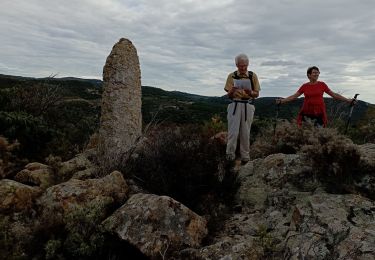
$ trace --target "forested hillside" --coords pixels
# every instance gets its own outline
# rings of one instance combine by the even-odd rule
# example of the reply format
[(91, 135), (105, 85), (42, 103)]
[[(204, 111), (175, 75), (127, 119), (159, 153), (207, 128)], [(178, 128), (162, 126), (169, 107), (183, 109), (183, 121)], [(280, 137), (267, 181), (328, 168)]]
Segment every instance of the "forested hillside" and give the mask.
[[(100, 115), (100, 105), (102, 86), (102, 81), (90, 79), (68, 78), (30, 78), (4, 75), (0, 75), (0, 134), (12, 142), (20, 142), (19, 156), (31, 159), (37, 159), (42, 160), (50, 154), (58, 155), (67, 159), (82, 150), (89, 141), (91, 136), (98, 130)], [(219, 97), (209, 97), (174, 91), (167, 91), (154, 87), (142, 86), (142, 111), (144, 126), (149, 123), (176, 124), (208, 124), (213, 118), (221, 122), (220, 127), (225, 127), (226, 119), (226, 107), (229, 101), (225, 96)], [(277, 115), (279, 119), (294, 119), (302, 102), (300, 99), (287, 105), (277, 107), (272, 97), (261, 97), (255, 101), (256, 111), (252, 139), (256, 136), (261, 127), (272, 126)], [(365, 125), (366, 136), (371, 135), (372, 128), (367, 126), (374, 116), (374, 106), (360, 101), (354, 110), (350, 124), (359, 127)], [(326, 102), (331, 125), (343, 129), (350, 109), (347, 105), (328, 98)], [(351, 132), (361, 140), (363, 132)]]

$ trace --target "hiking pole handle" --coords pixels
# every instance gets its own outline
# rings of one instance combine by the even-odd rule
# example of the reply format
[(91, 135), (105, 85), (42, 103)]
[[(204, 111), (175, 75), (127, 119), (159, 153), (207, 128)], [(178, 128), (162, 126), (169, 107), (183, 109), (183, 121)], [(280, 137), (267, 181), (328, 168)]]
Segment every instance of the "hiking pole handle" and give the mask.
[(355, 94), (353, 99), (351, 103), (351, 105), (352, 107), (357, 99), (357, 96), (360, 94)]
[(281, 102), (280, 102), (278, 103), (277, 104), (277, 109), (276, 107), (277, 115), (278, 116), (280, 109)]
[(346, 124), (345, 133), (346, 135), (349, 125), (352, 115), (355, 103), (357, 99), (357, 96), (360, 94), (355, 94), (355, 95), (351, 103), (350, 104), (350, 111), (348, 117), (347, 123)]
[(357, 96), (360, 94), (355, 94), (355, 95), (350, 104), (351, 109), (350, 107), (349, 119), (351, 117), (355, 103), (357, 99)]

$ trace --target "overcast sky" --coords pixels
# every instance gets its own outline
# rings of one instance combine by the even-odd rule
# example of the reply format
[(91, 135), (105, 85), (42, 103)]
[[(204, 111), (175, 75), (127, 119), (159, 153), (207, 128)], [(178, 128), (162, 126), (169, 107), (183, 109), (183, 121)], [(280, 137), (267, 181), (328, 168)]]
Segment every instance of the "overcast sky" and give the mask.
[(359, 92), (359, 99), (375, 104), (375, 0), (241, 0), (237, 1), (225, 0), (60, 0), (0, 0), (0, 73), (20, 76), (43, 77), (55, 74), (59, 77), (69, 76), (101, 79), (104, 63), (114, 44), (122, 37), (132, 41), (136, 48), (140, 59), (143, 85), (209, 96), (220, 96), (225, 94), (223, 88), (228, 73), (235, 70), (234, 57), (240, 53), (246, 53), (250, 59), (249, 69), (258, 74), (261, 86), (261, 96), (287, 96), (293, 94), (306, 80), (306, 69), (314, 64), (320, 68), (320, 80), (325, 81), (332, 90), (350, 98)]

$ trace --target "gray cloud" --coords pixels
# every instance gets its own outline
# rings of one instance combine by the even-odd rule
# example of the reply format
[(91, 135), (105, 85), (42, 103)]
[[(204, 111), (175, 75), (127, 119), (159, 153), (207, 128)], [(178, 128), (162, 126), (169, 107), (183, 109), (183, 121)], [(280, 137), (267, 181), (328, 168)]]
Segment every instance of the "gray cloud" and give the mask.
[(137, 48), (142, 70), (142, 83), (169, 90), (176, 90), (203, 95), (220, 96), (224, 94), (223, 87), (227, 74), (235, 69), (233, 57), (242, 51), (250, 56), (250, 69), (255, 71), (260, 78), (263, 96), (286, 96), (294, 93), (302, 83), (306, 82), (306, 68), (316, 64), (321, 70), (320, 79), (326, 82), (333, 90), (349, 97), (359, 92), (364, 100), (375, 104), (375, 92), (371, 90), (374, 84), (375, 56), (373, 45), (375, 38), (375, 17), (373, 13), (375, 3), (371, 0), (352, 1), (348, 0), (315, 1), (299, 0), (254, 0), (250, 1), (212, 0), (203, 1), (193, 0), (160, 1), (134, 0), (85, 0), (81, 1), (65, 0), (48, 1), (44, 0), (3, 0), (0, 12), (0, 58), (0, 73), (28, 76), (42, 77), (56, 73), (60, 76), (69, 76), (101, 78), (103, 65), (114, 43), (123, 37), (130, 39)]
[(282, 66), (297, 65), (297, 63), (293, 61), (276, 60), (271, 60), (273, 61), (265, 61), (260, 64), (260, 66)]

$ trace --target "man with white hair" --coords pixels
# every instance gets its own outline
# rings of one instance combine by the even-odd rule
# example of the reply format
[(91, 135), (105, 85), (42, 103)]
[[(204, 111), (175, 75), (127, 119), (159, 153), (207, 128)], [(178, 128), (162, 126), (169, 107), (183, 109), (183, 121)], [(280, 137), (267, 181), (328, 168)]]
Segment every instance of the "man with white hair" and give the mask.
[(259, 96), (260, 86), (257, 75), (253, 71), (248, 71), (249, 60), (246, 54), (240, 54), (235, 57), (235, 62), (237, 70), (229, 74), (224, 88), (232, 102), (228, 106), (227, 110), (228, 132), (228, 137), (226, 151), (226, 159), (231, 162), (235, 162), (236, 157), (235, 153), (236, 151), (238, 136), (240, 143), (240, 153), (242, 165), (248, 162), (250, 158), (250, 132), (255, 110), (253, 103), (252, 105), (253, 100)]

